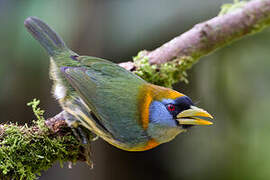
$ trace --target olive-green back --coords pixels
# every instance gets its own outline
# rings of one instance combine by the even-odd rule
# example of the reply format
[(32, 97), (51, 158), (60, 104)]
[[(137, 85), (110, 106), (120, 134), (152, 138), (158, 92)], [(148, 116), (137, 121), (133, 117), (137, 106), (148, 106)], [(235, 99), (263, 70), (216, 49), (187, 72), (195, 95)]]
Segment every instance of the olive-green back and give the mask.
[(79, 57), (82, 67), (66, 67), (64, 71), (65, 76), (72, 86), (90, 108), (105, 128), (112, 134), (115, 139), (125, 143), (135, 144), (146, 140), (147, 136), (143, 129), (139, 124), (138, 99), (139, 88), (146, 82), (137, 76), (117, 65), (106, 60), (92, 57), (83, 57)]

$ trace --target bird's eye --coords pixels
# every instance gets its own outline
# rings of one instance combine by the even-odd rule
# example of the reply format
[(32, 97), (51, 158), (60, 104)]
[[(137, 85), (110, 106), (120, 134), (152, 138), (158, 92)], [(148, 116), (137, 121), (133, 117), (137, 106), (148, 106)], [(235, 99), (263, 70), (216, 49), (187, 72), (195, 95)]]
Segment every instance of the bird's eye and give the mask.
[(168, 111), (175, 111), (175, 105), (171, 104), (168, 104), (167, 107)]

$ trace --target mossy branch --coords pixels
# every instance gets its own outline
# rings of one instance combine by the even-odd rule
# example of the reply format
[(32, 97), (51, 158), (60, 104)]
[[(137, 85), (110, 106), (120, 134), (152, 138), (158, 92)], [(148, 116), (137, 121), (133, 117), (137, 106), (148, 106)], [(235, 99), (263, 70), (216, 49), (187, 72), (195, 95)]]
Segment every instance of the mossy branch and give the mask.
[(37, 120), (33, 121), (33, 125), (29, 127), (27, 124), (22, 126), (11, 123), (0, 125), (0, 179), (36, 179), (36, 175), (40, 175), (41, 172), (51, 167), (55, 162), (60, 161), (60, 163), (68, 161), (73, 162), (73, 163), (79, 160), (86, 160), (83, 156), (83, 150), (79, 143), (72, 134), (71, 130), (67, 126), (61, 113), (56, 116), (45, 121), (43, 117), (44, 111), (39, 108), (39, 100), (34, 99), (32, 102), (28, 103), (32, 108)]
[(187, 75), (186, 71), (199, 60), (198, 59), (228, 44), (245, 36), (259, 32), (270, 25), (270, 0), (254, 0), (249, 2), (236, 0), (231, 4), (227, 4), (223, 5), (219, 15), (209, 20), (196, 25), (191, 29), (161, 46), (153, 51), (141, 51), (133, 60), (133, 62), (129, 62), (121, 63), (120, 66), (132, 71), (152, 83), (169, 87), (180, 80), (187, 82)]
[[(232, 4), (223, 5), (220, 14), (216, 17), (205, 22), (196, 25), (190, 30), (175, 38), (156, 49), (152, 51), (142, 51), (130, 62), (121, 63), (120, 66), (132, 71), (148, 81), (156, 84), (170, 87), (179, 80), (187, 81), (187, 76), (186, 72), (190, 67), (197, 62), (199, 58), (208, 54), (223, 46), (247, 35), (258, 32), (270, 25), (270, 0), (255, 0), (248, 2), (236, 1)], [(62, 113), (60, 113), (54, 117), (44, 121), (43, 114), (45, 112), (38, 108), (39, 101), (35, 100), (27, 105), (31, 105), (37, 118), (31, 126), (26, 125), (22, 126), (15, 124), (4, 124), (0, 125), (0, 175), (1, 179), (34, 179), (42, 171), (48, 169), (51, 165), (57, 161), (63, 162), (66, 161), (75, 162), (79, 160), (85, 161), (83, 154), (83, 148), (72, 134), (70, 128), (68, 128)]]

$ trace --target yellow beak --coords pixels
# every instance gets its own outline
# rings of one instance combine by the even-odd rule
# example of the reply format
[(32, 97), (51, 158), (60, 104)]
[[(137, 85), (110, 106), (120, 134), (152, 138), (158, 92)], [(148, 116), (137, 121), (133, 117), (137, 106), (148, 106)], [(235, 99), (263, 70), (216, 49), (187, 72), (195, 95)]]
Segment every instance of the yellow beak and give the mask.
[(213, 118), (209, 113), (204, 110), (194, 106), (191, 106), (191, 108), (187, 110), (182, 111), (182, 112), (177, 115), (177, 121), (178, 121), (180, 125), (209, 125), (213, 124), (212, 122), (202, 119), (203, 118), (213, 119)]

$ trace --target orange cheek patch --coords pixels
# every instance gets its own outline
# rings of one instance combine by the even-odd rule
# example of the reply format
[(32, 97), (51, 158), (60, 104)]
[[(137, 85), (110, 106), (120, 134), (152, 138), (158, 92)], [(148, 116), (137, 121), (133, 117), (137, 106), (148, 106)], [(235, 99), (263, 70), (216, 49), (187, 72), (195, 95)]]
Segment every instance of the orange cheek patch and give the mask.
[(146, 84), (142, 86), (139, 93), (138, 102), (138, 107), (140, 116), (139, 123), (143, 128), (145, 131), (148, 127), (149, 123), (149, 112), (150, 104), (151, 104), (153, 100), (157, 100), (161, 101), (163, 99), (175, 99), (179, 97), (183, 96), (185, 95), (178, 92), (168, 88), (163, 87), (150, 84)]
[(149, 111), (150, 105), (152, 101), (152, 98), (150, 94), (148, 93), (145, 94), (144, 103), (142, 104), (141, 115), (141, 121), (143, 129), (147, 130), (146, 129), (148, 128), (149, 120)]

